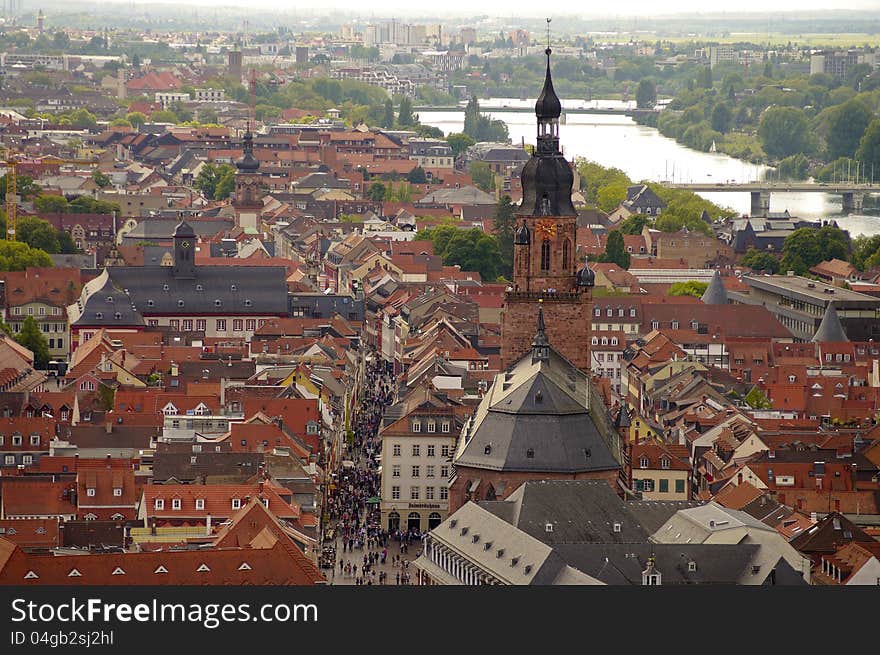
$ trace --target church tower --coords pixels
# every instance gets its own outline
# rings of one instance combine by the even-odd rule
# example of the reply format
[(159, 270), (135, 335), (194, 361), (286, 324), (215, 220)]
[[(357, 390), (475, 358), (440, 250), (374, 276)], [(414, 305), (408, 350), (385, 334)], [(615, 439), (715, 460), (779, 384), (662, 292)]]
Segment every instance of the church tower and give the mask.
[(239, 227), (258, 229), (260, 212), (263, 206), (262, 201), (262, 177), (259, 171), (259, 160), (253, 155), (253, 138), (249, 127), (243, 138), (243, 156), (236, 161), (235, 188), (233, 203), (236, 217), (236, 223)]
[(571, 200), (574, 175), (571, 167), (560, 151), (559, 120), (562, 110), (561, 103), (554, 90), (550, 68), (551, 49), (546, 48), (547, 67), (544, 85), (535, 105), (537, 124), (537, 142), (535, 151), (524, 167), (521, 176), (523, 199), (518, 211), (514, 242), (513, 283), (505, 296), (502, 318), (502, 364), (507, 367), (532, 348), (532, 329), (541, 302), (547, 334), (555, 349), (585, 373), (590, 371), (590, 335), (592, 290), (595, 274), (585, 265), (579, 269), (575, 258), (577, 214)]
[(177, 225), (173, 236), (174, 246), (174, 256), (172, 273), (173, 277), (180, 279), (193, 279), (196, 277), (195, 266), (195, 252), (196, 236), (192, 227), (185, 220)]

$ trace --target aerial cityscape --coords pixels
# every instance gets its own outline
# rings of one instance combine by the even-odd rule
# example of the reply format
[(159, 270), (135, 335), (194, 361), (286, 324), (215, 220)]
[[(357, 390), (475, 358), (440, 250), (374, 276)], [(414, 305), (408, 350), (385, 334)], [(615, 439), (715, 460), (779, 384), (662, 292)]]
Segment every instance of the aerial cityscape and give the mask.
[(488, 4), (476, 17), (456, 2), (440, 12), (343, 4), (327, 9), (118, 2), (99, 4), (7, 0), (0, 12), (0, 586), (102, 586), (769, 585), (880, 585), (880, 16), (869, 1), (838, 8), (744, 5), (738, 15), (682, 10), (654, 17), (647, 2), (612, 13), (546, 16)]

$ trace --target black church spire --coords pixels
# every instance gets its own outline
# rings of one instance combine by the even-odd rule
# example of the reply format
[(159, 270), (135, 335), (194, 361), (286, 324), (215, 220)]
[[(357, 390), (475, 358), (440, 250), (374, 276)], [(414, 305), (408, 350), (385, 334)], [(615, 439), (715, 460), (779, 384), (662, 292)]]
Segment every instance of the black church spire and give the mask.
[(571, 196), (574, 177), (570, 166), (561, 153), (559, 139), (559, 120), (562, 110), (561, 103), (553, 87), (550, 65), (551, 50), (548, 46), (545, 52), (547, 59), (547, 68), (543, 89), (535, 104), (535, 109), (537, 124), (537, 139), (536, 148), (531, 159), (524, 166), (521, 176), (523, 199), (518, 214), (526, 216), (573, 216), (578, 215), (571, 201)]

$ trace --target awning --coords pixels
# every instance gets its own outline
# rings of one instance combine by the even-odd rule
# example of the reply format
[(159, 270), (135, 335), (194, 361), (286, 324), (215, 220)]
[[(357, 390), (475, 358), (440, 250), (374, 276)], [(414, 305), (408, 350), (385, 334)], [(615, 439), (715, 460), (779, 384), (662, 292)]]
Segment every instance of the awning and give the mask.
[(381, 498), (377, 496), (375, 496), (365, 500), (366, 504), (378, 504), (381, 502)]

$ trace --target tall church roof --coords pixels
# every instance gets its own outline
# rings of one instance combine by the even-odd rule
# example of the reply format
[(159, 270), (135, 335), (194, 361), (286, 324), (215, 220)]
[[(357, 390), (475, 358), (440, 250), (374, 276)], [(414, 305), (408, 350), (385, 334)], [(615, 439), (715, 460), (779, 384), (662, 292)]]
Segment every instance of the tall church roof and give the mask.
[[(492, 387), (479, 406), (473, 419), (467, 424), (455, 458), (456, 466), (499, 471), (526, 471), (556, 473), (573, 473), (619, 469), (619, 464), (610, 441), (615, 435), (603, 436), (597, 423), (610, 426), (612, 420), (594, 420), (595, 413), (606, 413), (604, 405), (590, 408), (587, 399), (591, 394), (589, 377), (560, 355), (549, 345), (539, 323), (535, 349), (526, 354), (507, 371), (498, 375)], [(535, 357), (538, 348), (546, 348), (547, 356)]]
[(832, 302), (829, 302), (822, 320), (816, 332), (811, 341), (816, 343), (825, 342), (848, 342), (849, 340), (844, 331), (836, 310)]

